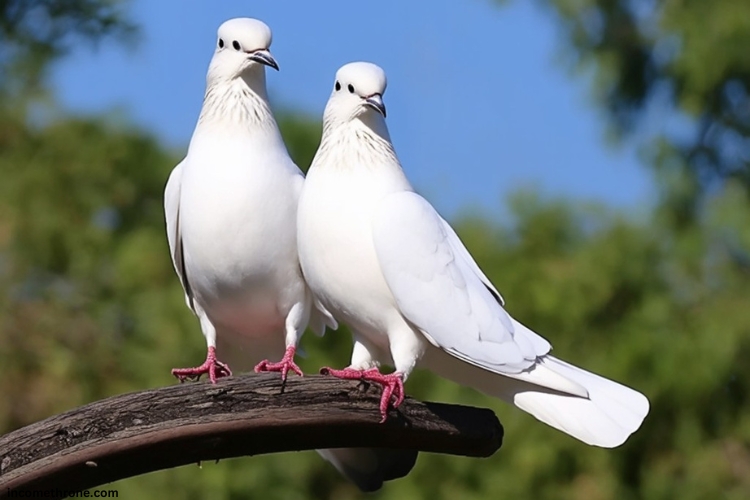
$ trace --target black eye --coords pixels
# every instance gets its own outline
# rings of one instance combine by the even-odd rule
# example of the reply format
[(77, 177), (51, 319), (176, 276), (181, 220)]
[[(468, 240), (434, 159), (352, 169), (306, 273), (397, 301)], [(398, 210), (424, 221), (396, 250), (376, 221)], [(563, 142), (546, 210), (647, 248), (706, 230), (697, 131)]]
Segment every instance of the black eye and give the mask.
[(352, 84), (349, 84), (348, 87), (348, 89), (350, 93), (354, 93), (354, 88)]
[(238, 51), (240, 50), (240, 46), (239, 42), (235, 40), (232, 43), (233, 48)]
[(220, 38), (218, 41), (218, 44), (219, 48), (223, 48), (224, 47), (224, 43), (223, 39)]
[(337, 81), (336, 80), (335, 86), (335, 90), (338, 91), (341, 89), (341, 86), (339, 82)]

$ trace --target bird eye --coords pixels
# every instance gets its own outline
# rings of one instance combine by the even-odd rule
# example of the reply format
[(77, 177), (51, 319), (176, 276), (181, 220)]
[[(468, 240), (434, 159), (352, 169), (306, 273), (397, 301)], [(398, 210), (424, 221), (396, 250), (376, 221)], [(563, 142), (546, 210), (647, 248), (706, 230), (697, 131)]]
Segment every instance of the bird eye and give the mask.
[(350, 93), (354, 93), (354, 88), (352, 84), (349, 84), (348, 87), (348, 89)]
[(233, 48), (238, 51), (240, 50), (240, 45), (238, 41), (236, 40), (232, 42), (232, 44)]
[(335, 86), (335, 90), (338, 91), (341, 89), (341, 86), (339, 82), (337, 81), (336, 80)]
[(220, 38), (218, 41), (218, 46), (219, 48), (223, 48), (224, 47), (224, 43), (223, 39)]

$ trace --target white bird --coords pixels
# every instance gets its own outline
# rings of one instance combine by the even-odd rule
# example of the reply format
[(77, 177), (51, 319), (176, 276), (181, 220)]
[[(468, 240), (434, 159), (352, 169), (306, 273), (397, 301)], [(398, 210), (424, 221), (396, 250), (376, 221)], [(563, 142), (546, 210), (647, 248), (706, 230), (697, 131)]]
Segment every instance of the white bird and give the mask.
[[(317, 302), (303, 280), (297, 256), (296, 225), (297, 206), (304, 179), (302, 173), (290, 158), (270, 109), (266, 93), (265, 66), (279, 67), (270, 53), (271, 31), (263, 22), (253, 19), (239, 18), (227, 21), (219, 27), (216, 49), (209, 68), (203, 107), (185, 159), (172, 171), (165, 192), (165, 209), (168, 240), (175, 269), (184, 288), (187, 303), (199, 318), (208, 346), (207, 359), (201, 366), (171, 371), (180, 381), (207, 373), (213, 383), (219, 377), (231, 375), (230, 368), (216, 359), (216, 335), (252, 349), (242, 357), (284, 356), (279, 363), (259, 362), (255, 371), (280, 371), (284, 379), (290, 370), (302, 375), (294, 360), (296, 347), (309, 320), (312, 329), (321, 335), (327, 326), (336, 329), (336, 322)], [(332, 449), (317, 451), (363, 490), (370, 491), (380, 488), (383, 482), (407, 474), (416, 461), (416, 450)]]
[[(323, 137), (307, 177), (299, 207), (298, 238), (300, 261), (308, 285), (329, 312), (353, 329), (354, 345), (350, 367), (343, 370), (322, 369), (338, 377), (370, 380), (382, 384), (381, 414), (385, 420), (389, 406), (398, 406), (403, 398), (403, 383), (418, 363), (445, 377), (510, 402), (548, 424), (590, 445), (615, 448), (640, 426), (650, 407), (647, 398), (634, 390), (571, 365), (550, 355), (550, 343), (511, 317), (495, 287), (482, 272), (452, 228), (424, 198), (414, 192), (397, 159), (385, 121), (386, 110), (382, 98), (387, 83), (384, 71), (374, 64), (359, 62), (343, 66), (336, 74), (333, 91), (325, 109)], [(380, 361), (392, 363), (396, 372), (384, 376), (379, 370)]]
[(298, 262), (296, 239), (296, 212), (304, 176), (289, 156), (268, 103), (265, 67), (279, 68), (269, 50), (272, 40), (271, 29), (260, 20), (238, 17), (219, 26), (215, 51), (207, 73), (207, 83), (202, 109), (185, 158), (171, 173), (165, 191), (165, 211), (168, 241), (175, 269), (183, 286), (187, 303), (198, 317), (208, 348), (206, 361), (198, 367), (171, 370), (181, 381), (207, 373), (213, 383), (219, 377), (232, 375), (229, 367), (216, 359), (216, 335), (238, 339), (253, 349), (248, 355), (258, 360), (265, 356), (284, 356), (279, 363), (260, 362), (255, 371), (280, 371), (284, 380), (289, 370), (302, 374), (294, 361), (296, 347), (307, 325), (322, 335), (326, 325), (336, 328), (335, 320), (314, 304), (315, 300), (304, 282)]

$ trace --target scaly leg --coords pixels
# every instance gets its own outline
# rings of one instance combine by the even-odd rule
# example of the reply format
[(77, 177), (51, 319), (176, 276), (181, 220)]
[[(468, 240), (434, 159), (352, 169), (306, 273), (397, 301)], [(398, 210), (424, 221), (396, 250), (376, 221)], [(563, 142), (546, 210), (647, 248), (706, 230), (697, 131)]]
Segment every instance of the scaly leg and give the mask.
[(275, 363), (272, 363), (267, 360), (263, 360), (255, 366), (254, 371), (258, 373), (266, 371), (273, 372), (281, 372), (282, 382), (286, 381), (288, 372), (291, 370), (299, 376), (303, 376), (302, 371), (294, 361), (294, 357), (296, 352), (296, 347), (292, 345), (287, 348), (284, 355), (280, 361)]
[(198, 380), (201, 375), (208, 373), (211, 382), (216, 383), (217, 378), (227, 377), (233, 375), (228, 365), (217, 360), (214, 346), (209, 346), (207, 350), (207, 357), (204, 363), (198, 367), (190, 368), (178, 368), (172, 369), (171, 373), (182, 382), (188, 379)]
[(338, 378), (352, 380), (361, 380), (378, 384), (382, 386), (383, 390), (380, 403), (381, 423), (385, 422), (387, 418), (389, 408), (397, 409), (404, 400), (403, 374), (396, 372), (387, 375), (380, 373), (379, 368), (376, 367), (364, 370), (360, 370), (351, 368), (347, 368), (340, 370), (324, 367), (319, 372), (324, 375), (330, 375)]

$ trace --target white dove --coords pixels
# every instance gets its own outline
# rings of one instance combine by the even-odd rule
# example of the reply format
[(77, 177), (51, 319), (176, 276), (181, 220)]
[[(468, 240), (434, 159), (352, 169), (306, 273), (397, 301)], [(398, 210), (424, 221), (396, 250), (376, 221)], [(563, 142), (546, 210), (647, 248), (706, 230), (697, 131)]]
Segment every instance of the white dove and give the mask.
[(296, 210), (304, 179), (303, 174), (290, 158), (268, 103), (266, 88), (265, 66), (279, 67), (269, 51), (272, 39), (270, 28), (260, 20), (236, 17), (219, 26), (216, 48), (207, 73), (207, 85), (202, 109), (185, 158), (171, 173), (165, 191), (165, 212), (168, 241), (175, 269), (183, 286), (188, 305), (198, 317), (208, 348), (207, 358), (200, 367), (171, 370), (181, 381), (207, 373), (213, 383), (219, 377), (232, 375), (229, 367), (216, 359), (216, 335), (238, 337), (251, 347), (256, 361), (265, 355), (284, 355), (279, 363), (260, 362), (255, 371), (280, 371), (284, 380), (289, 370), (302, 374), (294, 361), (296, 347), (308, 323), (320, 334), (327, 325), (335, 328), (335, 320), (313, 304), (315, 300), (304, 282), (298, 262), (296, 239)]
[[(337, 377), (369, 380), (384, 385), (380, 411), (385, 420), (391, 401), (396, 408), (403, 398), (403, 383), (418, 363), (445, 377), (507, 401), (532, 414), (536, 418), (590, 445), (615, 448), (640, 426), (650, 407), (647, 398), (638, 392), (550, 356), (550, 343), (517, 321), (505, 311), (503, 299), (472, 258), (452, 228), (424, 198), (414, 192), (401, 167), (389, 138), (382, 96), (386, 88), (386, 74), (375, 64), (359, 62), (345, 65), (337, 72), (333, 90), (325, 109), (323, 137), (307, 177), (299, 205), (298, 238), (300, 261), (308, 285), (329, 312), (353, 329), (354, 345), (350, 368), (342, 370), (322, 369)], [(384, 376), (378, 369), (380, 360), (394, 364), (395, 372)]]

